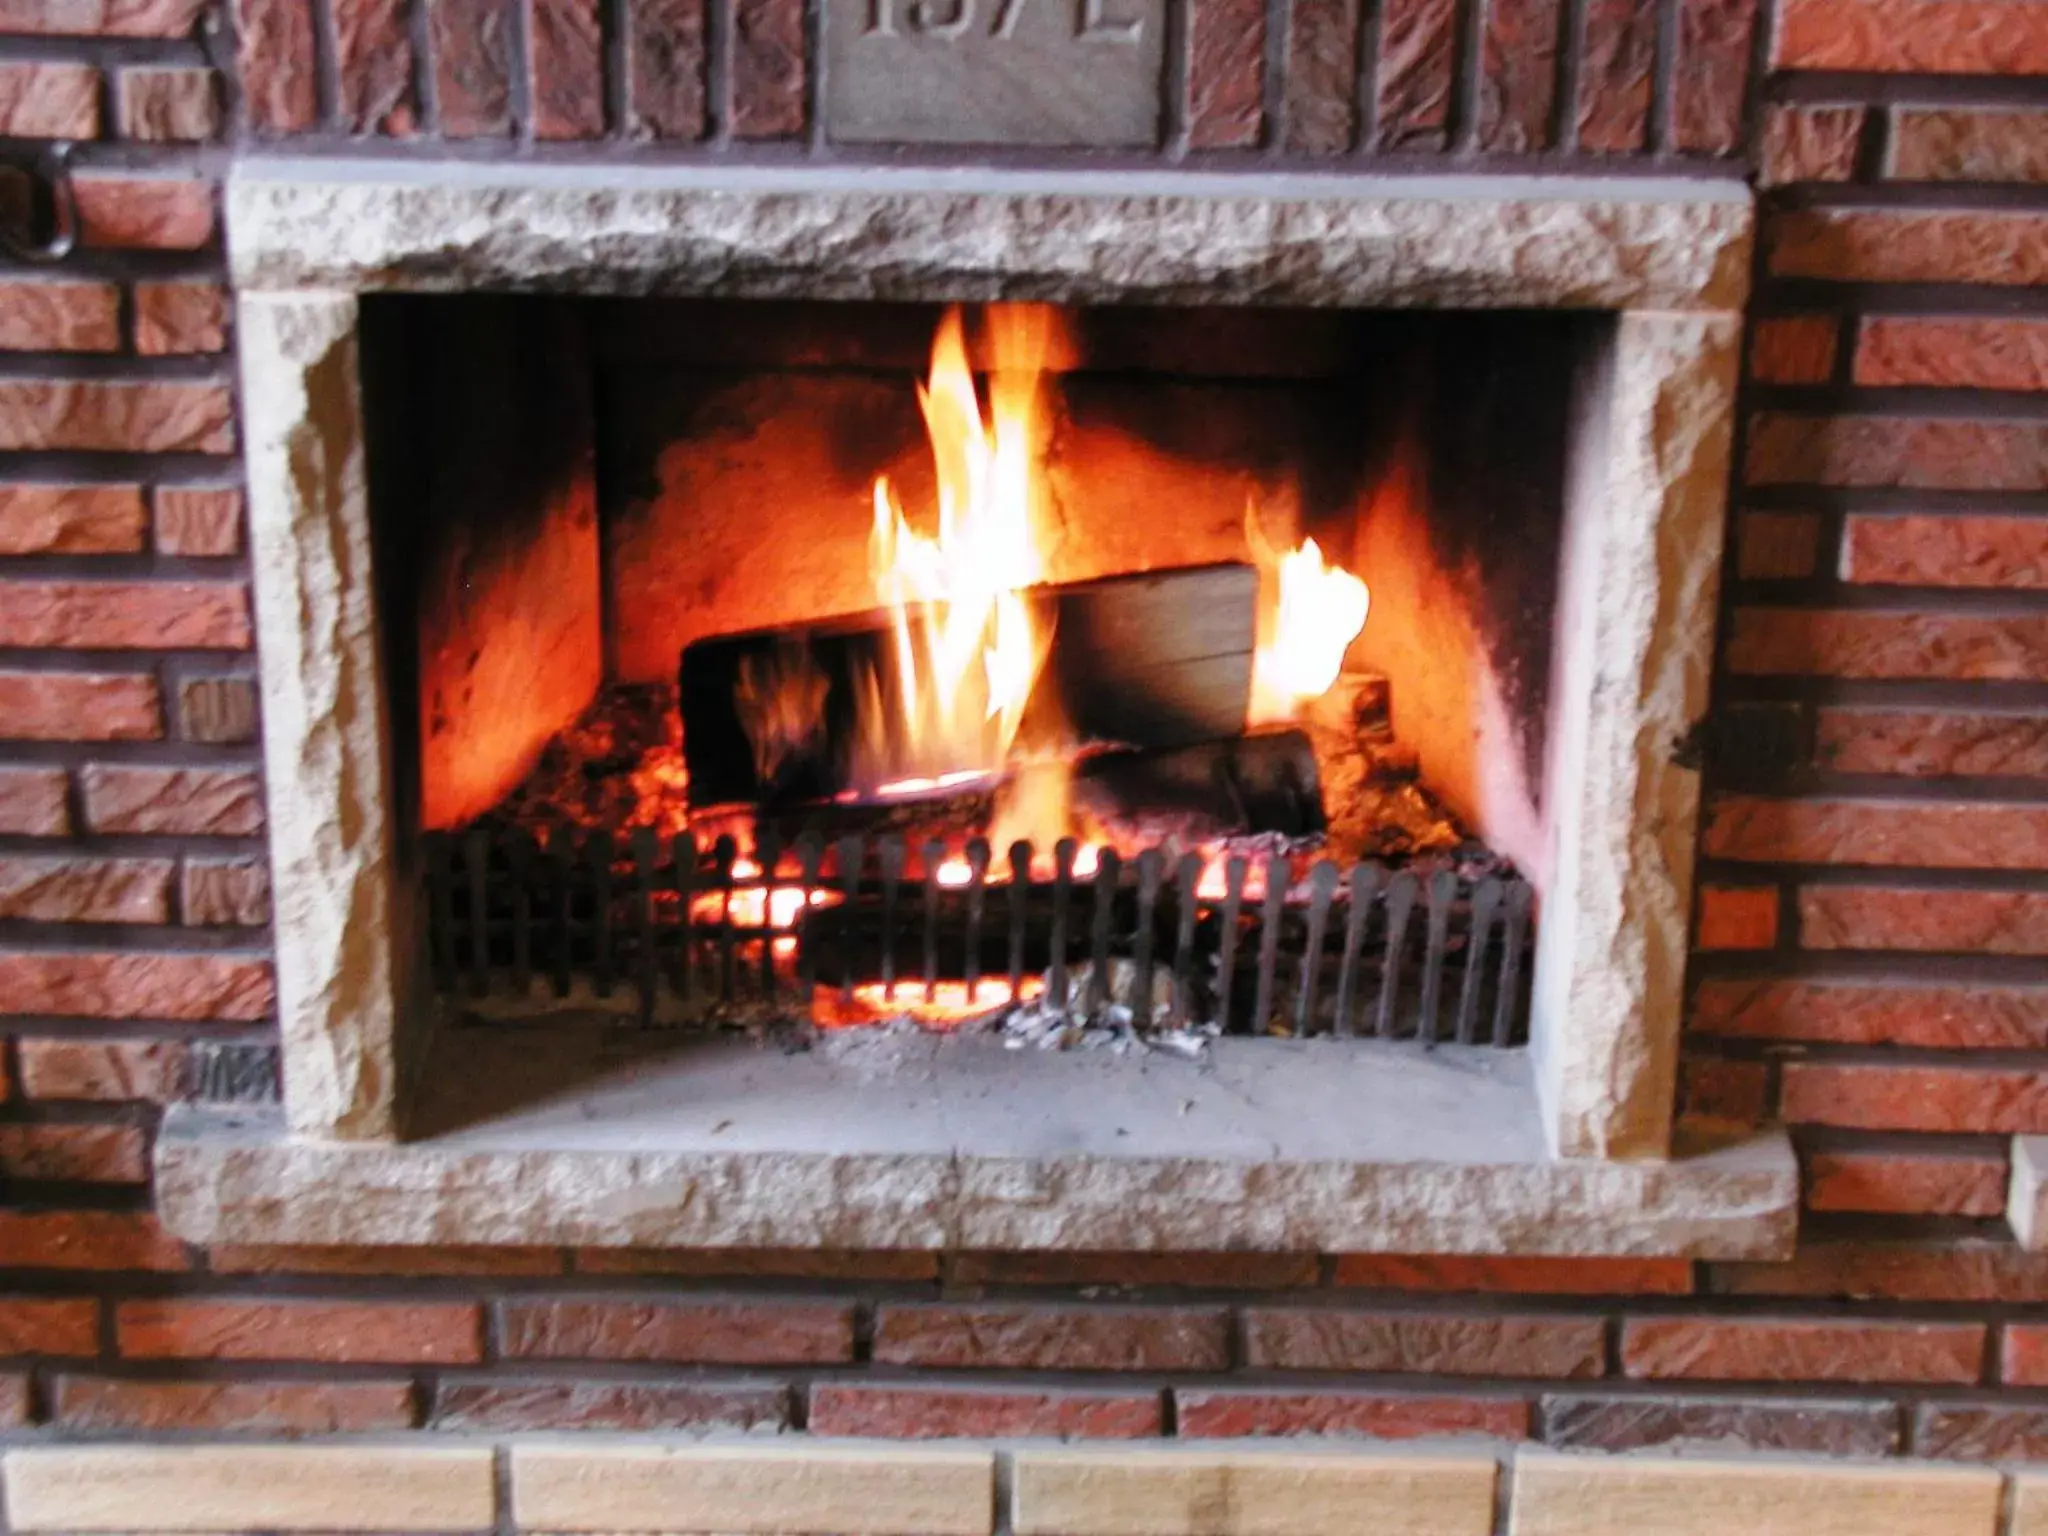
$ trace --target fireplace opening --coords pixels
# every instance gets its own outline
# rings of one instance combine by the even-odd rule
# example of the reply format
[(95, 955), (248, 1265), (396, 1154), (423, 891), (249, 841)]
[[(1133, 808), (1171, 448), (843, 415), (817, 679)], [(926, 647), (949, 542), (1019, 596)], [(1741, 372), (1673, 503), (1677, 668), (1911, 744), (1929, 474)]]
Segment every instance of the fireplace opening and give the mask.
[(1552, 684), (1574, 481), (1612, 342), (1612, 316), (1552, 311), (1421, 313), (397, 295), (365, 298), (360, 323), (374, 546), (401, 849), (437, 994), (461, 1018), (508, 1020), (969, 1025), (1048, 1045), (1142, 1036), (1192, 1050), (1206, 1033), (1365, 1036), (1493, 1047), (1526, 1042), (1535, 925), (1549, 868)]

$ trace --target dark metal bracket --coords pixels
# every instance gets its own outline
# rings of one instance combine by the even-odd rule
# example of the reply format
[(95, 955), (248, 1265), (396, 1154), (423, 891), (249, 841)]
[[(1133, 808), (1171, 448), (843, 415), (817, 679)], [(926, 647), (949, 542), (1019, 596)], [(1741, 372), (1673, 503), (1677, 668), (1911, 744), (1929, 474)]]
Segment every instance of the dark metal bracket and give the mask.
[(72, 146), (67, 140), (35, 144), (0, 143), (0, 250), (9, 260), (36, 265), (52, 264), (65, 258), (76, 245), (78, 219), (70, 160)]

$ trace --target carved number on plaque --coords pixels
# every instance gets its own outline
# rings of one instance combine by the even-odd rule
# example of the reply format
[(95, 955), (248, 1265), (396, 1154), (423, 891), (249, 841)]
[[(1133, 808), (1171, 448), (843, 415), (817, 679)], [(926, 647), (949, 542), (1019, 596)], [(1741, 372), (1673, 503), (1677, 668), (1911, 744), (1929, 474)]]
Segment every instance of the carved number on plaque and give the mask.
[[(976, 28), (979, 0), (906, 0), (868, 0), (867, 36), (899, 36), (897, 23), (900, 14), (912, 34), (947, 41), (960, 38)], [(1073, 0), (1073, 36), (1080, 42), (1136, 44), (1142, 38), (1144, 18), (1118, 19), (1106, 13), (1111, 0)], [(986, 30), (989, 38), (1014, 39), (1019, 19), (1033, 0), (995, 0)]]

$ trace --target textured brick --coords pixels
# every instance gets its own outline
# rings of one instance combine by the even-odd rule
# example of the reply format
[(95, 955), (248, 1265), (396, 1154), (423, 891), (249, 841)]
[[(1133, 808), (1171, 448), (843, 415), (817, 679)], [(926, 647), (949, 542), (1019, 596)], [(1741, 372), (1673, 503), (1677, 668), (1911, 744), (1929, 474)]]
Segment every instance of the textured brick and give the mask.
[(1449, 122), (1457, 48), (1456, 0), (1388, 0), (1382, 9), (1374, 90), (1375, 106), (1374, 143), (1381, 149), (1439, 149), (1444, 146)]
[(99, 133), (98, 71), (89, 64), (48, 61), (0, 61), (0, 137), (76, 139), (94, 139)]
[(746, 139), (788, 138), (801, 134), (806, 126), (805, 98), (807, 82), (803, 0), (732, 0), (731, 129), (735, 137)]
[(1816, 712), (1816, 763), (1825, 768), (1848, 773), (1895, 774), (1917, 777), (1988, 776), (2048, 778), (2048, 719), (2033, 711), (1953, 713), (1949, 712), (1830, 706)]
[(209, 1248), (209, 1267), (216, 1274), (357, 1276), (442, 1276), (467, 1278), (561, 1274), (564, 1266), (558, 1250), (518, 1246), (348, 1247), (314, 1245), (264, 1246), (220, 1245)]
[(2006, 1382), (2019, 1385), (2048, 1385), (2048, 1327), (2015, 1323), (2007, 1326), (2002, 1346), (2001, 1375)]
[(300, 133), (313, 126), (317, 111), (314, 23), (310, 0), (233, 0), (238, 49), (238, 72), (243, 98), (243, 108), (252, 129), (263, 136)]
[(1768, 1115), (1769, 1071), (1763, 1062), (1696, 1055), (1681, 1058), (1678, 1082), (1678, 1113), (1683, 1119), (1725, 1126), (1749, 1127), (1759, 1125)]
[(1690, 152), (1724, 156), (1739, 152), (1744, 142), (1744, 110), (1758, 0), (1679, 0), (1672, 75), (1671, 140), (1675, 147)]
[(951, 1285), (1060, 1285), (1065, 1286), (1172, 1287), (1206, 1289), (1278, 1289), (1317, 1284), (1317, 1265), (1314, 1255), (1232, 1253), (997, 1253), (965, 1252), (949, 1256), (946, 1276)]
[(18, 581), (0, 584), (0, 645), (97, 649), (160, 649), (173, 648), (244, 650), (250, 645), (251, 627), (247, 587), (240, 582), (126, 581)]
[(2048, 1410), (2007, 1404), (1924, 1403), (1913, 1412), (1912, 1453), (1917, 1456), (1967, 1461), (2048, 1461)]
[(186, 926), (261, 927), (269, 922), (271, 909), (268, 863), (260, 859), (188, 859), (184, 861), (180, 874), (179, 910)]
[(0, 33), (181, 39), (191, 35), (206, 0), (0, 0)]
[(1829, 486), (2011, 491), (2048, 489), (2048, 426), (2030, 422), (2000, 422), (1920, 418), (1803, 416), (1761, 413), (1752, 418), (1747, 444), (1746, 473), (1750, 485), (1809, 484)]
[[(119, 348), (119, 290), (110, 283), (70, 279), (11, 277), (0, 281), (0, 351), (107, 352)], [(0, 550), (5, 550), (7, 513), (0, 501)], [(3, 497), (24, 488), (10, 487), (0, 493)]]
[(1896, 1409), (1882, 1401), (1578, 1396), (1546, 1395), (1542, 1400), (1545, 1443), (1563, 1449), (1617, 1452), (1656, 1449), (1723, 1451), (1731, 1448), (1831, 1456), (1884, 1456), (1897, 1454), (1899, 1437)]
[(35, 1099), (166, 1103), (182, 1095), (186, 1068), (185, 1044), (172, 1040), (30, 1039), (20, 1041), (23, 1092)]
[(91, 1356), (98, 1351), (98, 1303), (90, 1299), (0, 1296), (0, 1357), (35, 1355), (64, 1356)]
[(436, 108), (442, 133), (455, 138), (504, 136), (511, 130), (511, 52), (514, 21), (505, 0), (426, 0)]
[(64, 836), (70, 831), (66, 775), (61, 768), (19, 768), (0, 765), (0, 833), (28, 836)]
[(413, 86), (414, 57), (410, 27), (410, 9), (404, 0), (331, 0), (338, 64), (337, 112), (347, 127), (354, 132), (395, 136), (409, 135), (418, 125)]
[(777, 1385), (705, 1382), (682, 1385), (633, 1384), (602, 1382), (501, 1382), (444, 1384), (436, 1395), (429, 1425), (436, 1430), (484, 1433), (557, 1430), (676, 1431), (737, 1433), (788, 1428), (790, 1416), (789, 1389)]
[(2048, 180), (2048, 114), (2037, 110), (1985, 108), (1900, 108), (1893, 111), (1885, 175), (1895, 180), (2041, 183)]
[(1512, 1441), (1527, 1438), (1530, 1418), (1529, 1404), (1521, 1399), (1415, 1395), (1351, 1391), (1289, 1391), (1258, 1389), (1180, 1389), (1175, 1390), (1177, 1434), (1183, 1438), (1206, 1439), (1311, 1435), (1391, 1440), (1476, 1435)]
[(1743, 606), (1735, 610), (1725, 652), (1729, 669), (1736, 674), (1990, 681), (2030, 681), (2048, 679), (2048, 620), (2033, 614), (1918, 613), (1907, 609), (1818, 610)]
[(531, 0), (529, 11), (528, 76), (534, 136), (544, 140), (593, 139), (602, 135), (605, 126), (602, 42), (597, 0)]
[(1739, 515), (1736, 554), (1736, 574), (1744, 580), (1784, 580), (1808, 577), (1816, 571), (1821, 533), (1820, 518), (1810, 513), (1745, 512)]
[(887, 1251), (752, 1249), (631, 1249), (601, 1248), (574, 1250), (572, 1268), (579, 1274), (652, 1275), (698, 1278), (761, 1278), (880, 1282), (934, 1282), (939, 1276), (938, 1254), (927, 1251)]
[(876, 1311), (873, 1358), (885, 1364), (969, 1369), (1207, 1371), (1223, 1370), (1228, 1366), (1227, 1318), (1219, 1308), (1098, 1308), (988, 1305), (888, 1305)]
[(113, 859), (81, 856), (0, 854), (0, 919), (52, 922), (157, 923), (168, 922), (172, 861), (156, 859)]
[(1602, 153), (1631, 153), (1643, 148), (1648, 119), (1655, 51), (1656, 7), (1651, 0), (1590, 0), (1585, 13), (1575, 115), (1579, 148)]
[(54, 450), (67, 449), (142, 452), (230, 453), (235, 445), (232, 394), (224, 384), (193, 381), (112, 381), (65, 379), (0, 379), (0, 450)]
[(1750, 375), (1759, 382), (1783, 385), (1823, 384), (1829, 381), (1834, 370), (1839, 322), (1832, 314), (1804, 314), (1764, 317), (1754, 322), (1751, 328)]
[(626, 42), (628, 132), (637, 137), (689, 142), (701, 139), (706, 131), (705, 0), (645, 0), (628, 8)]
[(245, 677), (191, 677), (180, 682), (178, 697), (182, 734), (186, 740), (217, 744), (245, 743), (256, 739), (258, 712), (254, 681)]
[(0, 669), (0, 739), (66, 741), (151, 740), (163, 736), (162, 705), (154, 676), (140, 673), (20, 672)]
[(1603, 1372), (1603, 1326), (1598, 1319), (1558, 1317), (1446, 1316), (1396, 1312), (1376, 1313), (1311, 1309), (1254, 1309), (1243, 1317), (1246, 1363), (1255, 1368), (1524, 1377), (1595, 1377)]
[(1818, 885), (1800, 890), (1801, 946), (1812, 949), (1891, 950), (2031, 955), (2048, 953), (2048, 892), (1946, 890), (1935, 894), (1924, 889)]
[(1809, 1210), (1917, 1215), (1998, 1216), (2005, 1212), (2008, 1169), (2004, 1157), (1980, 1154), (1863, 1149), (1814, 1150), (1807, 1158), (1805, 1204)]
[(0, 952), (0, 996), (8, 1013), (104, 1018), (156, 1018), (178, 1020), (254, 1020), (267, 1016), (275, 994), (269, 964), (263, 960), (233, 955), (117, 953), (81, 951)]
[(1916, 386), (2040, 391), (2048, 388), (2048, 322), (2011, 317), (1959, 318), (1879, 315), (1866, 317), (1861, 324), (1854, 366), (1856, 383), (1873, 386)]
[(1941, 1049), (2038, 1049), (2048, 1044), (2048, 988), (1895, 981), (1880, 984), (1746, 979), (1706, 979), (1695, 990), (1689, 1026), (1697, 1031), (1741, 1038), (1919, 1046)]
[(142, 355), (167, 355), (212, 353), (222, 351), (226, 344), (227, 301), (224, 290), (217, 284), (201, 281), (154, 281), (138, 283), (135, 288), (135, 346)]
[(2006, 211), (1825, 208), (1786, 210), (1771, 219), (1768, 269), (1776, 276), (1871, 282), (1951, 282), (2038, 287), (2048, 277), (2048, 215)]
[(203, 141), (212, 139), (219, 133), (221, 112), (215, 72), (201, 66), (123, 66), (117, 76), (117, 124), (122, 138), (146, 141)]
[(163, 1230), (152, 1214), (86, 1210), (24, 1211), (0, 1209), (0, 1252), (14, 1257), (11, 1262), (27, 1269), (57, 1271), (131, 1271), (180, 1272), (191, 1267), (184, 1246)]
[(1978, 1379), (1985, 1347), (1985, 1329), (1979, 1324), (1884, 1323), (1861, 1320), (1814, 1320), (1660, 1318), (1627, 1320), (1621, 1337), (1624, 1373), (1634, 1378), (1740, 1381), (1841, 1381), (1965, 1383)]
[(476, 1306), (466, 1304), (197, 1300), (120, 1302), (115, 1315), (118, 1348), (125, 1357), (140, 1359), (312, 1361), (327, 1364), (468, 1364), (481, 1359), (481, 1321)]
[(1769, 949), (1777, 943), (1780, 899), (1776, 887), (1739, 887), (1703, 885), (1698, 892), (1699, 913), (1695, 942), (1698, 949), (1719, 951)]
[(2048, 585), (2048, 521), (2017, 517), (1928, 515), (1895, 517), (1852, 516), (1844, 522), (1843, 578), (1858, 583), (1971, 587), (2039, 588)]
[(0, 1429), (13, 1429), (27, 1426), (32, 1418), (28, 1376), (24, 1373), (0, 1372)]
[(244, 497), (238, 487), (202, 486), (159, 486), (153, 497), (156, 547), (163, 553), (185, 556), (227, 556), (240, 552)]
[[(51, 483), (0, 485), (0, 555), (55, 553), (120, 553), (141, 550), (146, 518), (139, 487), (130, 485), (90, 485)], [(0, 310), (5, 308), (4, 296), (0, 296)]]
[(1789, 69), (2011, 75), (2048, 74), (2048, 17), (2031, 4), (2011, 4), (1996, 0), (1787, 0), (1781, 7), (1772, 56), (1774, 66)]
[(81, 1124), (0, 1124), (0, 1177), (32, 1181), (134, 1184), (147, 1179), (147, 1157), (143, 1133), (134, 1127)]
[(1357, 78), (1360, 11), (1358, 0), (1289, 0), (1285, 67), (1282, 88), (1282, 141), (1292, 153), (1323, 156), (1340, 154), (1352, 147), (1357, 135)]
[(1556, 53), (1559, 24), (1559, 0), (1498, 0), (1486, 7), (1481, 44), (1481, 73), (1477, 106), (1479, 145), (1488, 151), (1522, 154), (1551, 147), (1550, 125), (1556, 87)]
[(1350, 1254), (1338, 1256), (1333, 1278), (1336, 1285), (1412, 1291), (1469, 1291), (1564, 1295), (1683, 1294), (1691, 1289), (1691, 1266), (1688, 1260), (1618, 1258), (1417, 1256)]
[(158, 768), (93, 763), (81, 772), (85, 819), (96, 832), (251, 836), (264, 827), (263, 793), (259, 777), (252, 769)]
[(1701, 847), (1708, 857), (1750, 861), (1956, 868), (2036, 869), (2048, 866), (2048, 808), (2029, 805), (1961, 804), (1879, 801), (1776, 800), (1731, 796), (1711, 800)]
[(1773, 104), (1766, 109), (1759, 169), (1760, 184), (1768, 187), (1803, 182), (1843, 182), (1853, 179), (1868, 111), (1863, 106), (1835, 105)]
[(891, 1384), (860, 1382), (822, 1382), (812, 1387), (807, 1427), (814, 1434), (893, 1439), (970, 1438), (1017, 1436), (1088, 1439), (1153, 1437), (1162, 1433), (1162, 1408), (1159, 1392)]
[(2048, 1131), (2048, 1074), (2011, 1069), (1790, 1062), (1783, 1069), (1780, 1107), (1787, 1122), (1869, 1129), (1999, 1133)]
[(2048, 1299), (2048, 1255), (2030, 1253), (2008, 1242), (1953, 1240), (1890, 1242), (1808, 1240), (1802, 1243), (1792, 1263), (1713, 1265), (1713, 1289), (1730, 1295), (1923, 1302), (2040, 1302)]
[(1257, 147), (1263, 136), (1263, 94), (1265, 70), (1266, 6), (1263, 0), (1190, 0), (1186, 117), (1189, 146), (1198, 150)]
[(656, 1360), (715, 1363), (830, 1363), (851, 1360), (853, 1353), (853, 1318), (850, 1303), (705, 1300), (673, 1305), (598, 1299), (538, 1299), (507, 1303), (504, 1315), (505, 1354), (520, 1358)]
[(404, 1382), (196, 1382), (138, 1381), (67, 1375), (56, 1379), (52, 1419), (67, 1430), (149, 1432), (197, 1430), (291, 1436), (409, 1429), (414, 1423), (410, 1385)]
[(214, 188), (211, 182), (195, 178), (81, 170), (73, 176), (81, 242), (88, 247), (172, 250), (199, 250), (211, 243), (215, 230)]

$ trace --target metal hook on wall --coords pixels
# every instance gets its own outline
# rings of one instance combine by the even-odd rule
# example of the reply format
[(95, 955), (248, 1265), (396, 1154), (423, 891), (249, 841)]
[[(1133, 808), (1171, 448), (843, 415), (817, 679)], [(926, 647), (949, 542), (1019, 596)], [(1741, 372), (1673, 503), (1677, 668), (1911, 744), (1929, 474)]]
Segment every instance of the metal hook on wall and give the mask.
[(65, 140), (32, 145), (0, 144), (0, 253), (15, 261), (41, 265), (61, 261), (76, 244), (78, 218), (70, 162), (71, 144)]

